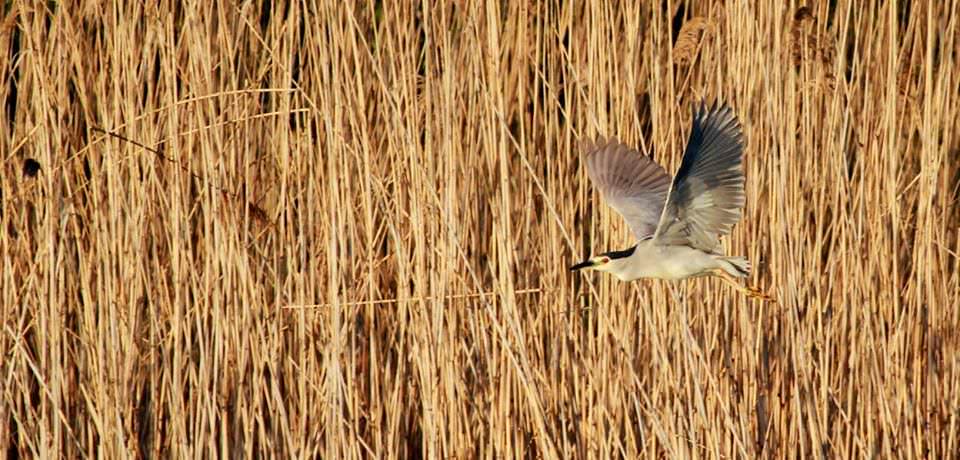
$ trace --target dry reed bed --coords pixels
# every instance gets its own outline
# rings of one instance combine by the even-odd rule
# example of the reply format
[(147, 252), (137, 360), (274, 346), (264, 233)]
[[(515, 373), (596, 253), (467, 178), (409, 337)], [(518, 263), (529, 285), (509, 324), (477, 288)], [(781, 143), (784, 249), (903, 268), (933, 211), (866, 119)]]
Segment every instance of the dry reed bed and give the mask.
[[(957, 0), (920, 5), (846, 1), (785, 8), (778, 2), (699, 2), (668, 9), (624, 4), (347, 2), (196, 5), (85, 1), (70, 6), (53, 2), (6, 2), (0, 36), (5, 117), (2, 136), (2, 391), (0, 449), (21, 456), (99, 457), (227, 455), (292, 457), (645, 457), (676, 458), (943, 457), (960, 452), (960, 298), (958, 221), (960, 86)], [(718, 98), (730, 102), (745, 125), (748, 202), (744, 218), (727, 241), (729, 250), (760, 262), (754, 281), (776, 293), (779, 305), (748, 302), (714, 280), (620, 283), (605, 277), (570, 275), (564, 267), (588, 252), (624, 248), (630, 240), (621, 219), (597, 200), (573, 148), (581, 135), (616, 135), (676, 169), (694, 101)], [(95, 131), (98, 127), (144, 144), (148, 149)], [(42, 166), (35, 177), (23, 169), (28, 158)]]

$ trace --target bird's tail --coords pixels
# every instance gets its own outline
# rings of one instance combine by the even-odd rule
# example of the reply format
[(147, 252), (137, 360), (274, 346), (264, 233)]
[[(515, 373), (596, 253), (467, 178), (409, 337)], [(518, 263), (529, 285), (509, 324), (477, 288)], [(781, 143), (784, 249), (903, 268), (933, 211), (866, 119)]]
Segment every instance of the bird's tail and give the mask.
[(723, 257), (719, 259), (725, 262), (722, 266), (723, 270), (735, 277), (741, 278), (749, 276), (751, 269), (751, 264), (745, 257)]

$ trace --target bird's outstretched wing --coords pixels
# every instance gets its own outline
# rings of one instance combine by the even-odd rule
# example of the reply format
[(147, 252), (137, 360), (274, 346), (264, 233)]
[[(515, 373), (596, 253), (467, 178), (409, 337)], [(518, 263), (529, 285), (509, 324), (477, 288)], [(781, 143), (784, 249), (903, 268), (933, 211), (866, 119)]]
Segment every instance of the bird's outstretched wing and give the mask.
[(607, 140), (601, 137), (595, 141), (586, 140), (581, 143), (581, 147), (588, 174), (594, 185), (599, 189), (607, 203), (623, 216), (638, 240), (653, 235), (664, 205), (670, 184), (670, 177), (659, 164), (650, 158), (612, 138)]
[(745, 200), (742, 160), (743, 142), (741, 128), (732, 110), (727, 105), (717, 105), (710, 109), (702, 103), (694, 115), (690, 135), (680, 167), (675, 177), (655, 235), (655, 243), (663, 245), (687, 245), (710, 253), (717, 249), (719, 237), (728, 233), (733, 225), (740, 219)]

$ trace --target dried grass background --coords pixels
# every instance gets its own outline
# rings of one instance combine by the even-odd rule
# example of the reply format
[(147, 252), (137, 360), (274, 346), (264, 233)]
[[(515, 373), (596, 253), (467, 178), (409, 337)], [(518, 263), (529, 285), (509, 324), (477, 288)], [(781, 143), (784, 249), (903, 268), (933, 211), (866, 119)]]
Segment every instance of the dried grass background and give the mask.
[[(626, 458), (946, 458), (960, 453), (960, 133), (960, 6), (956, 0), (937, 2), (652, 2), (283, 2), (4, 2), (0, 38), (2, 266), (0, 450), (11, 457)], [(726, 100), (740, 117), (746, 133), (747, 209), (725, 244), (729, 252), (749, 256), (758, 268), (751, 280), (779, 298), (777, 305), (747, 301), (716, 280), (620, 282), (597, 274), (570, 274), (565, 268), (585, 255), (631, 245), (627, 228), (590, 187), (575, 147), (580, 136), (618, 136), (676, 170), (695, 101)]]

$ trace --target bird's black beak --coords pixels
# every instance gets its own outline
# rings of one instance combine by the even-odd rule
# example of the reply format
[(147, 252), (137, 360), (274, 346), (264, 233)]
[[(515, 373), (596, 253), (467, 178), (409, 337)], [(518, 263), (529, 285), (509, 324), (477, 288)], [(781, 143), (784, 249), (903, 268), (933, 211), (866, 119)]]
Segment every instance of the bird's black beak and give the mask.
[(584, 261), (570, 267), (569, 270), (572, 271), (576, 271), (585, 268), (591, 267), (595, 265), (594, 261), (589, 259)]

